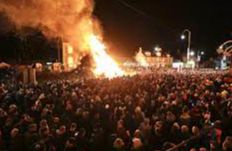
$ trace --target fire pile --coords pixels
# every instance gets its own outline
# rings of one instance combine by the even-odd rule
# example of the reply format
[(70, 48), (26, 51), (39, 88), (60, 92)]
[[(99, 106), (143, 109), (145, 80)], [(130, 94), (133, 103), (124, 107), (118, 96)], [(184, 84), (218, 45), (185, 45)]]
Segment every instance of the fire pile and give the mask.
[(103, 76), (111, 78), (124, 75), (124, 71), (119, 67), (116, 61), (114, 61), (106, 51), (106, 47), (103, 42), (102, 37), (102, 31), (98, 21), (92, 14), (94, 9), (94, 2), (91, 0), (28, 0), (21, 2), (17, 0), (8, 0), (0, 3), (0, 11), (5, 12), (14, 23), (19, 28), (26, 26), (40, 28), (47, 37), (60, 37), (65, 38), (67, 42), (71, 43), (76, 49), (80, 55), (83, 53), (87, 53), (92, 55), (96, 67), (92, 70), (96, 76), (104, 75)]

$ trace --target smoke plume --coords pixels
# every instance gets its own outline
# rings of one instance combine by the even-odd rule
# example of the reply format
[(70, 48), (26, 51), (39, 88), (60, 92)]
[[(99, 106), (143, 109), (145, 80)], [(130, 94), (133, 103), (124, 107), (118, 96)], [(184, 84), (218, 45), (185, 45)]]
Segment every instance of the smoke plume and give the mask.
[(63, 40), (69, 42), (74, 46), (75, 46), (80, 50), (86, 49), (84, 43), (86, 33), (94, 33), (98, 35), (101, 34), (101, 30), (97, 20), (92, 16), (92, 13), (94, 8), (94, 4), (93, 0), (1, 0), (0, 5), (0, 10), (6, 13), (9, 17), (16, 25), (19, 29), (24, 26), (28, 26), (38, 28), (48, 37), (55, 37), (59, 36), (63, 38)]

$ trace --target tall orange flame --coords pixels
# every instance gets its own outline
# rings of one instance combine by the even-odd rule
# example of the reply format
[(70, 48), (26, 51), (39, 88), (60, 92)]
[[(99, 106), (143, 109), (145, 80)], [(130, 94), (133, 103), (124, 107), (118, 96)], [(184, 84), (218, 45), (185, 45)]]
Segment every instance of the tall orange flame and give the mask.
[(119, 67), (117, 63), (109, 56), (105, 50), (106, 48), (105, 46), (98, 37), (92, 34), (88, 37), (89, 47), (94, 60), (96, 65), (96, 67), (93, 72), (97, 76), (101, 75), (105, 76), (109, 78), (112, 78), (118, 76), (122, 76), (124, 73)]

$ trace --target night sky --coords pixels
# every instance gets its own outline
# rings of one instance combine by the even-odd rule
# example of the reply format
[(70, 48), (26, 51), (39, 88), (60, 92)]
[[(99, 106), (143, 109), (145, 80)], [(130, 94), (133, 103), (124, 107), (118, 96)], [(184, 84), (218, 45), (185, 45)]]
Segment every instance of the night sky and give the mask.
[[(119, 57), (133, 57), (140, 46), (147, 50), (152, 51), (155, 46), (158, 45), (167, 53), (169, 53), (176, 58), (181, 59), (181, 56), (186, 54), (187, 41), (180, 40), (180, 35), (185, 28), (192, 30), (192, 50), (206, 51), (205, 59), (217, 56), (216, 49), (221, 43), (232, 38), (232, 8), (230, 2), (232, 0), (187, 0), (183, 1), (177, 0), (101, 0), (95, 0), (96, 3), (94, 13), (101, 23), (104, 31), (104, 37), (109, 47), (108, 51), (116, 58)], [(20, 40), (19, 33), (12, 33), (14, 26), (7, 18), (4, 13), (0, 12), (0, 59), (5, 60), (9, 58), (25, 60), (18, 52), (24, 52), (25, 47), (23, 43), (19, 43)], [(46, 38), (38, 32), (33, 33), (37, 39), (30, 38), (29, 44), (36, 46), (41, 52), (42, 56), (49, 55), (48, 50), (55, 53), (56, 47), (46, 42)], [(40, 58), (38, 54), (34, 54), (35, 57)], [(11, 54), (8, 50), (12, 50)], [(7, 54), (2, 58), (3, 54)], [(29, 45), (28, 50), (31, 50)], [(32, 58), (30, 55), (28, 58)]]
[(156, 44), (162, 47), (165, 51), (170, 53), (175, 56), (178, 49), (180, 50), (180, 53), (185, 53), (187, 41), (180, 40), (180, 34), (186, 27), (192, 31), (192, 48), (195, 50), (201, 50), (206, 51), (207, 57), (216, 56), (216, 48), (223, 42), (232, 38), (232, 11), (230, 1), (220, 0), (221, 1), (207, 0), (187, 0), (183, 1), (173, 0), (167, 1), (169, 0), (96, 0), (95, 14), (101, 22), (104, 30), (105, 39), (111, 46), (112, 53), (122, 56), (125, 55), (129, 56), (133, 55), (140, 45), (147, 50), (152, 50)]

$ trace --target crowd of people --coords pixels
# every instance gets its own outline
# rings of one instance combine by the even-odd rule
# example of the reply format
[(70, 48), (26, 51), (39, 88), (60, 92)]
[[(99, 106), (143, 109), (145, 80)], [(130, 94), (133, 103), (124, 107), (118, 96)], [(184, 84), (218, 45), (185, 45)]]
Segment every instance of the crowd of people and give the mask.
[[(223, 80), (224, 73), (190, 72), (186, 73), (168, 72), (158, 72), (154, 71), (146, 74), (141, 74), (130, 77), (120, 77), (112, 79), (100, 78), (91, 79), (61, 80), (48, 81), (35, 84), (26, 84), (11, 82), (8, 80), (2, 80), (0, 84), (0, 150), (11, 151), (118, 151), (158, 151), (170, 149), (184, 151), (217, 151), (221, 150), (226, 151), (232, 150), (232, 84)], [(182, 143), (178, 148), (176, 145)]]

